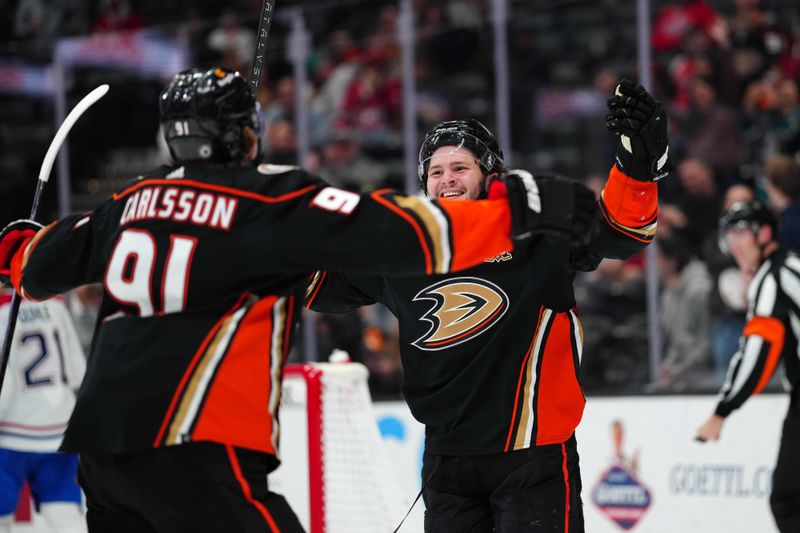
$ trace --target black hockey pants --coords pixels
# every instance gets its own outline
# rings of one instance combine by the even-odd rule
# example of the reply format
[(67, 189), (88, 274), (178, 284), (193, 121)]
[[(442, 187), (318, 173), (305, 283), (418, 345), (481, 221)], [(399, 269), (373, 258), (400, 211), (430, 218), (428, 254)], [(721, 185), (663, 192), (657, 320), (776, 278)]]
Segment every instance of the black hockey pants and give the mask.
[(423, 480), (430, 478), (423, 492), (426, 507), (425, 518), (425, 533), (584, 533), (579, 462), (574, 435), (564, 444), (539, 446), (503, 454), (474, 456), (441, 456), (425, 453), (423, 460)]

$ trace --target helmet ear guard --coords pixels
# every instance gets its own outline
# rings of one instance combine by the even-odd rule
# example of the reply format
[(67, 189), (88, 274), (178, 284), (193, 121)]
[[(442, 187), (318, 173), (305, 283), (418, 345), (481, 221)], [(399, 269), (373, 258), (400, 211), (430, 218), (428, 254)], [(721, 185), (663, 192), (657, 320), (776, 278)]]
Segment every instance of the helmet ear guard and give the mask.
[(215, 140), (213, 136), (206, 133), (196, 120), (191, 119), (168, 121), (162, 125), (162, 132), (167, 143), (171, 155), (175, 161), (210, 160), (215, 154)]
[(243, 160), (247, 155), (243, 135), (243, 127), (248, 126), (259, 133), (261, 123), (256, 102), (247, 83), (238, 72), (223, 68), (216, 68), (203, 72), (195, 69), (179, 73), (162, 92), (159, 100), (162, 131), (172, 156), (177, 161), (208, 161), (223, 162)]

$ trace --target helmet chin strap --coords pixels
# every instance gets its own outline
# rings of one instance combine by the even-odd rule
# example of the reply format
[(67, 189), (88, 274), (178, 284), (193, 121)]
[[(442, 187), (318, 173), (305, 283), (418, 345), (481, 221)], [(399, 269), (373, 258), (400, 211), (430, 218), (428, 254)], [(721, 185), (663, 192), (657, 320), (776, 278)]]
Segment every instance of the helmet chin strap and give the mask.
[(500, 179), (500, 174), (497, 172), (493, 172), (485, 176), (484, 175), (481, 185), (481, 191), (477, 199), (479, 200), (488, 199), (488, 189), (491, 182), (496, 179)]

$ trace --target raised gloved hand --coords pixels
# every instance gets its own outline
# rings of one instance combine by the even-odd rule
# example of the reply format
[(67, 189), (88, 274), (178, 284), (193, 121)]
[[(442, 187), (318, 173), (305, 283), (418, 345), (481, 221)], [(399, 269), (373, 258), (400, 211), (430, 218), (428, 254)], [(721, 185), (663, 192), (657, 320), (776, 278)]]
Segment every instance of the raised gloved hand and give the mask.
[(608, 130), (621, 137), (617, 147), (616, 158), (617, 165), (622, 172), (635, 179), (642, 181), (656, 181), (668, 175), (674, 169), (668, 153), (667, 118), (662, 105), (643, 87), (638, 83), (624, 78), (616, 88), (615, 95), (608, 99), (607, 104), (609, 112), (606, 116), (606, 123)]
[(21, 219), (10, 223), (0, 233), (0, 285), (7, 285), (10, 278), (10, 273), (11, 261), (15, 253), (32, 238), (44, 226), (34, 221), (25, 219)]
[(523, 240), (535, 233), (550, 233), (562, 236), (574, 244), (581, 244), (587, 241), (597, 205), (594, 193), (582, 184), (557, 175), (541, 174), (534, 175), (525, 170), (510, 170), (503, 178), (494, 180), (488, 185), (488, 198), (507, 197), (511, 209), (512, 221), (512, 239)]

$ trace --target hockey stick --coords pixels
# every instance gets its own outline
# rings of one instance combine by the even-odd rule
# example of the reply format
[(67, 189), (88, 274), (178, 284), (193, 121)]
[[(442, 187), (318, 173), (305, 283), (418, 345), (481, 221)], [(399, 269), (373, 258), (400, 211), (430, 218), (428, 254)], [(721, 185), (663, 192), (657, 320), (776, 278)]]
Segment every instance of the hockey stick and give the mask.
[(264, 58), (266, 54), (266, 45), (271, 25), (274, 8), (274, 0), (264, 0), (262, 6), (257, 35), (257, 41), (254, 62), (249, 82), (253, 96), (257, 98), (257, 92), (264, 68)]
[[(38, 216), (39, 206), (42, 194), (50, 176), (51, 171), (57, 155), (68, 133), (81, 115), (108, 92), (109, 86), (104, 84), (97, 87), (83, 98), (69, 113), (55, 135), (45, 155), (40, 171), (29, 218), (34, 221)], [(11, 344), (21, 301), (18, 293), (14, 291), (8, 316), (8, 321), (0, 354), (1, 359), (0, 368), (0, 395), (1, 395), (10, 353)]]

